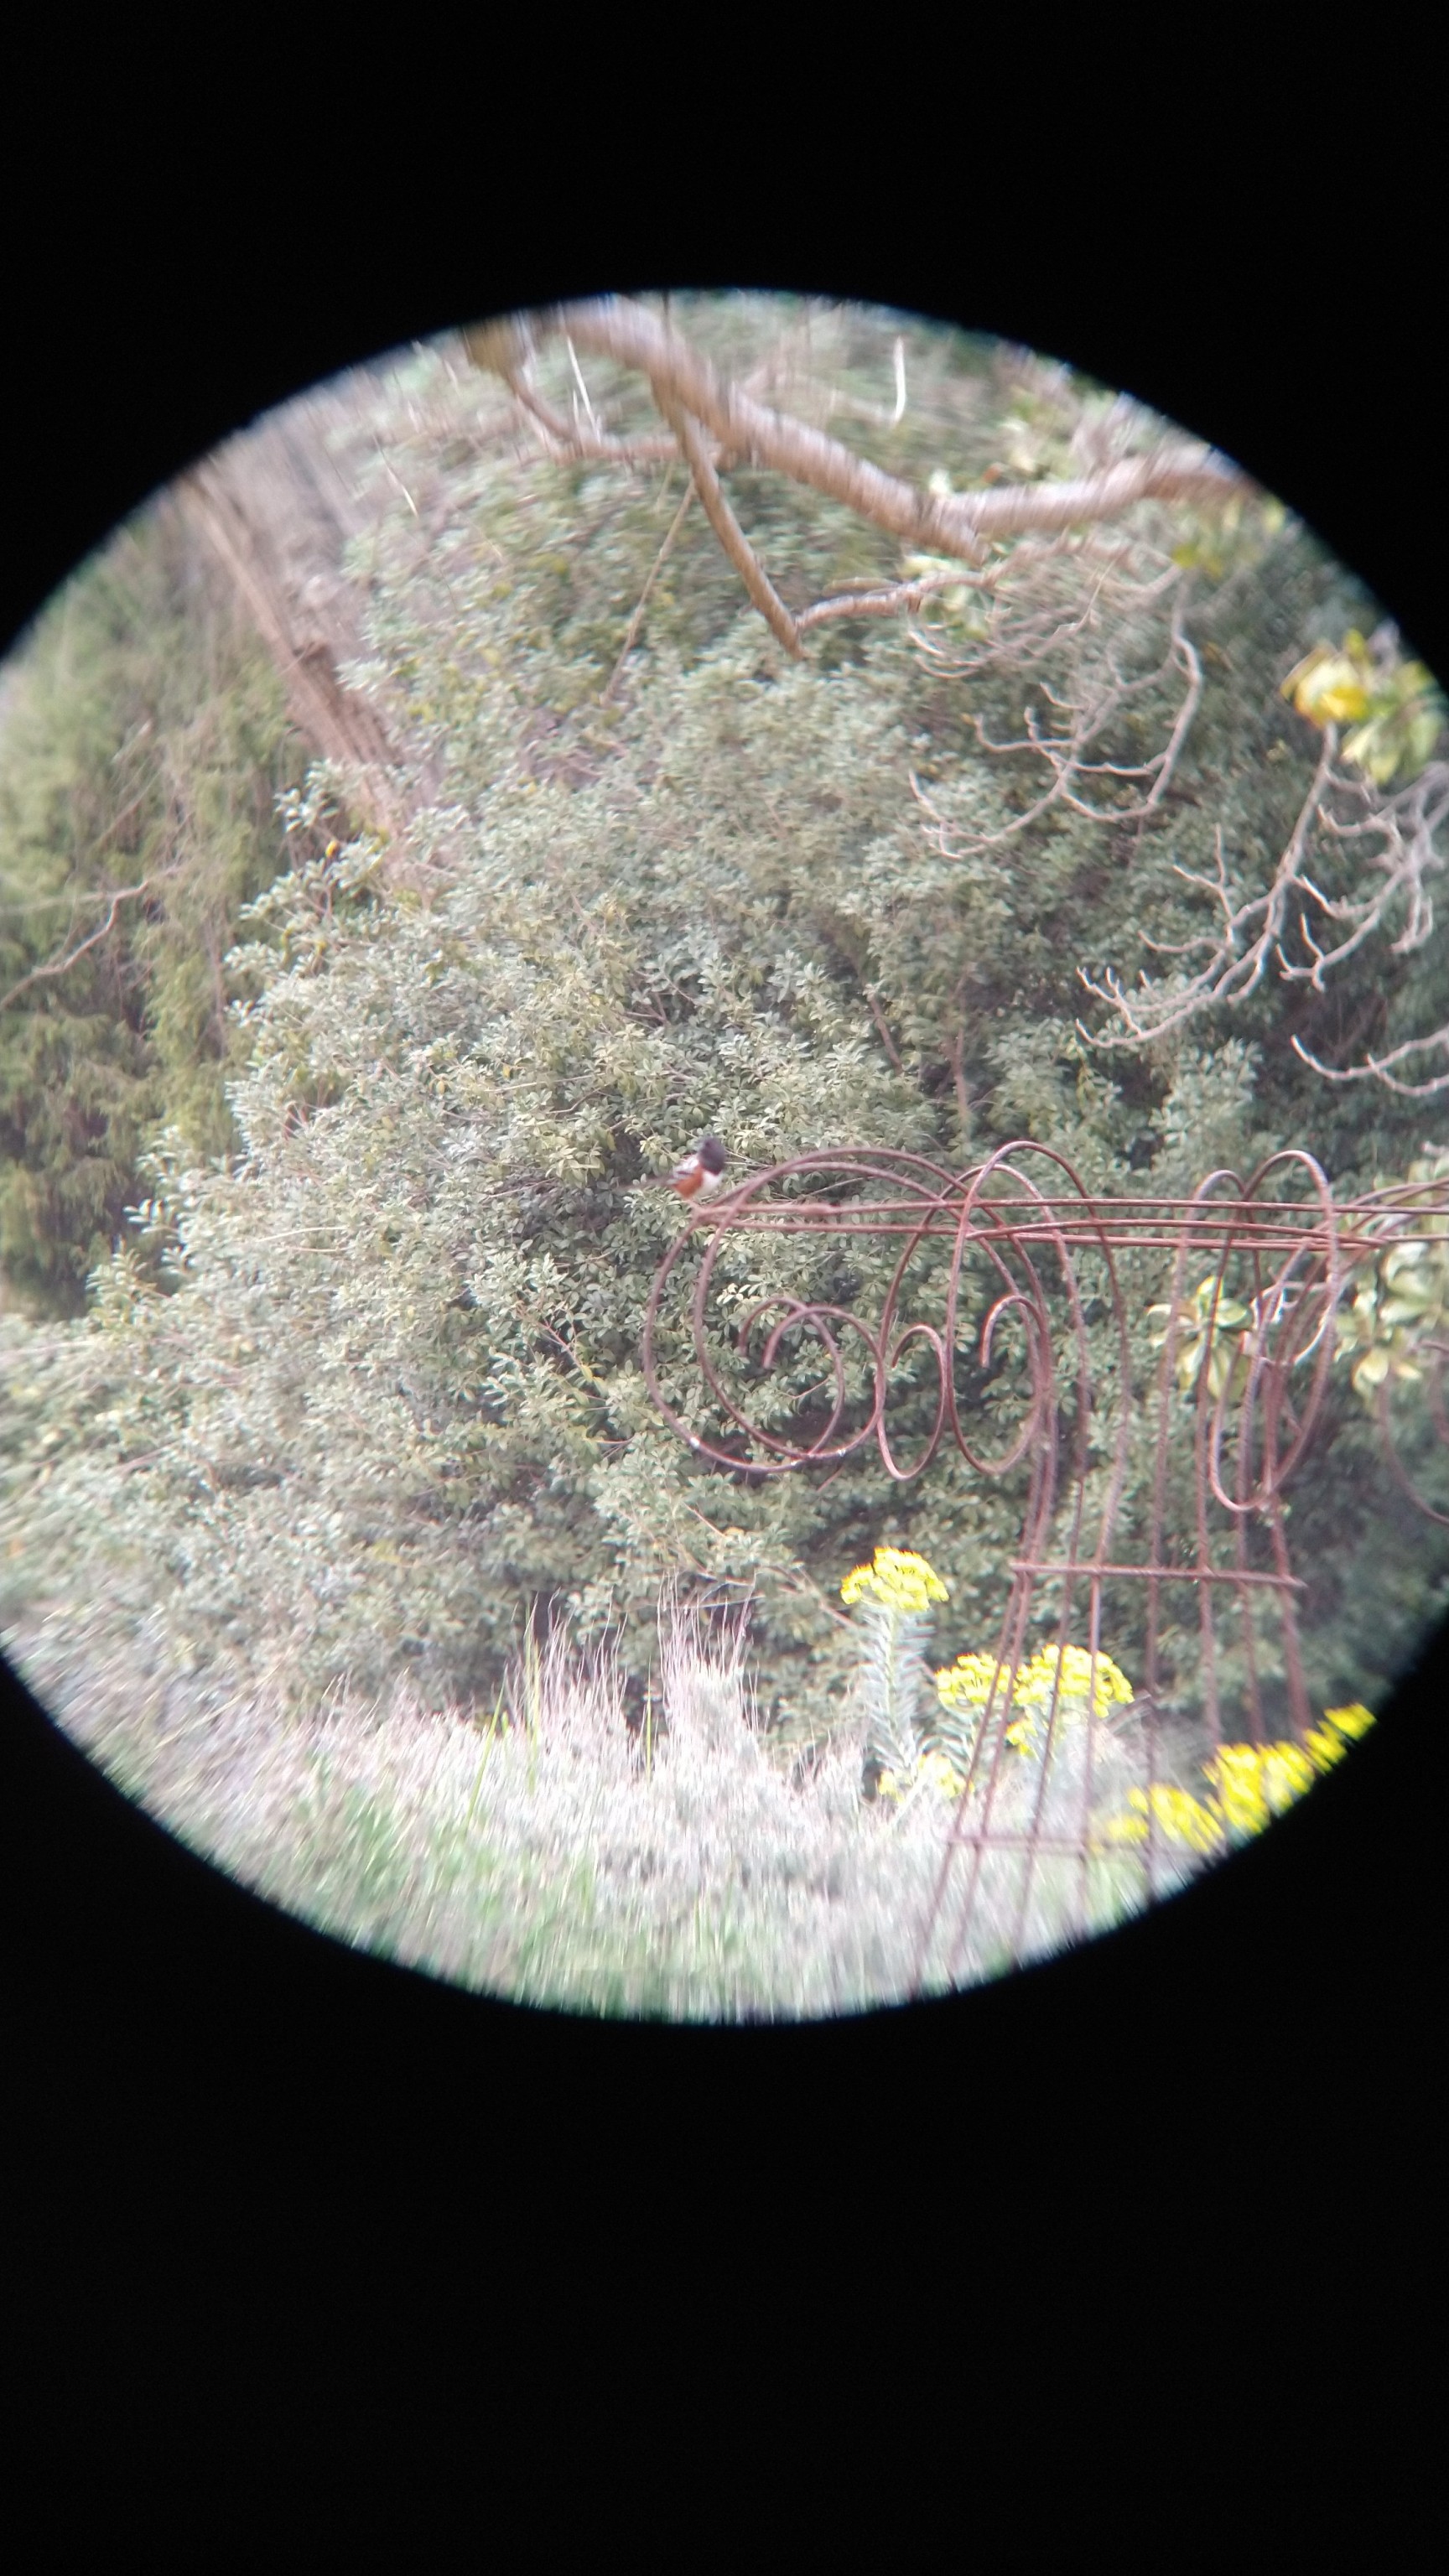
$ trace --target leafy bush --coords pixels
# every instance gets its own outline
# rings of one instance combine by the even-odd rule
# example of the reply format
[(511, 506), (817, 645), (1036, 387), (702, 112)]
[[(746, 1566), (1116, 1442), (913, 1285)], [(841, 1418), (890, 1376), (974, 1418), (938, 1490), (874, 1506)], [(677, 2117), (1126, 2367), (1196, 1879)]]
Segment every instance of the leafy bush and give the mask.
[[(1119, 1059), (1082, 1043), (1080, 965), (1196, 933), (1184, 871), (1209, 868), (1216, 831), (1262, 854), (1290, 829), (1312, 752), (1279, 687), (1319, 634), (1373, 624), (1372, 605), (1281, 512), (1247, 519), (1187, 573), (1204, 693), (1169, 796), (1151, 827), (1059, 801), (1044, 810), (1024, 710), (1099, 684), (1107, 656), (1142, 683), (1095, 747), (1104, 763), (1146, 760), (1176, 706), (1167, 593), (1089, 614), (1099, 572), (1066, 549), (1033, 660), (984, 649), (965, 590), (922, 628), (843, 625), (794, 665), (748, 611), (698, 512), (686, 518), (626, 661), (619, 656), (678, 497), (661, 478), (560, 465), (478, 432), (480, 388), (437, 349), (366, 389), (379, 458), (374, 525), (355, 560), (369, 587), (367, 686), (406, 747), (414, 815), (402, 853), (327, 832), (334, 781), (289, 776), (276, 698), (243, 654), (195, 716), (239, 824), (207, 922), (233, 924), (226, 1050), (176, 1006), (131, 1001), (96, 1052), (118, 1068), (94, 1224), (45, 1219), (94, 1263), (88, 1313), (71, 1324), (3, 1319), (6, 1633), (29, 1668), (62, 1674), (69, 1635), (108, 1704), (127, 1655), (191, 1711), (250, 1712), (285, 1769), (331, 1693), (393, 1712), (370, 1730), (342, 1720), (314, 1794), (354, 1802), (377, 1923), (416, 1925), (417, 1822), (404, 1785), (437, 1764), (443, 1843), (481, 1923), (516, 1919), (529, 1730), (497, 1738), (500, 1870), (487, 1901), (466, 1814), (477, 1737), (438, 1712), (496, 1709), (526, 1644), (572, 1633), (586, 1664), (555, 1770), (570, 1799), (636, 1800), (620, 1737), (651, 1743), (659, 1585), (754, 1605), (751, 1653), (759, 1722), (730, 1737), (738, 1798), (827, 1874), (856, 1643), (838, 1600), (842, 1573), (877, 1544), (927, 1559), (949, 1591), (948, 1658), (998, 1634), (1027, 1473), (984, 1484), (952, 1453), (888, 1496), (871, 1451), (832, 1474), (761, 1479), (706, 1467), (658, 1419), (639, 1365), (645, 1302), (680, 1215), (656, 1179), (708, 1127), (728, 1140), (732, 1175), (809, 1149), (871, 1143), (963, 1164), (1020, 1135), (1068, 1155), (1091, 1190), (1184, 1194), (1212, 1167), (1307, 1143), (1343, 1188), (1407, 1167), (1423, 1113), (1383, 1092), (1326, 1089), (1288, 1044), (1320, 1003), (1266, 987), (1234, 1025)], [(1346, 1373), (1293, 1503), (1311, 1679), (1320, 1704), (1378, 1700), (1444, 1596), (1443, 1551), (1388, 1479)], [(914, 470), (948, 452), (974, 476), (1014, 447), (1060, 462), (1106, 415), (1096, 392), (883, 316), (824, 335), (838, 386), (881, 385), (898, 328), (923, 401), (861, 444)], [(737, 507), (802, 588), (897, 569), (886, 541), (833, 506), (738, 476)], [(755, 1236), (733, 1242), (717, 1271), (727, 1308), (782, 1286), (878, 1312), (893, 1249)], [(887, 1896), (853, 1964), (779, 1969), (791, 1993), (855, 1995), (896, 1975)], [(756, 1413), (797, 1426), (819, 1400), (820, 1354), (789, 1342)], [(1349, 965), (1335, 1009), (1390, 1003), (1434, 967)], [(772, 314), (745, 301), (693, 317), (743, 362), (767, 344)], [(596, 1985), (642, 1995), (642, 1969), (606, 1905)], [(676, 1315), (662, 1327), (664, 1393), (692, 1421), (701, 1403)], [(1141, 1258), (1122, 1269), (1144, 1371), (1163, 1265)], [(428, 1956), (505, 1974), (464, 1905)], [(939, 1848), (935, 1790), (898, 1818), (906, 1879)], [(226, 1130), (154, 1074), (169, 1045), (189, 1084), (225, 1083)], [(1015, 1420), (1006, 1366), (968, 1390), (992, 1442)], [(13, 864), (28, 885), (80, 846), (47, 825)], [(674, 1782), (690, 1778), (688, 1694), (664, 1679)], [(149, 1135), (151, 1154), (130, 1232), (112, 1252), (116, 1193)], [(901, 1367), (901, 1441), (930, 1423), (931, 1384)], [(1161, 1638), (1188, 1707), (1200, 1648), (1188, 1622)], [(1182, 532), (1149, 510), (1127, 540), (1165, 563)], [(1141, 1613), (1109, 1598), (1113, 1650), (1132, 1673)], [(1112, 1384), (1110, 1313), (1086, 1310), (1094, 1374)], [(50, 1149), (24, 1125), (11, 1156), (28, 1189)], [(280, 790), (286, 873), (252, 821)], [(699, 1995), (693, 1952), (659, 1991)], [(1147, 1469), (1134, 1451), (1124, 1525), (1131, 1532)], [(1031, 1650), (1054, 1643), (1058, 1605), (1043, 1602)], [(730, 1992), (776, 1992), (757, 1958)], [(1003, 1880), (986, 1913), (1004, 1924), (1017, 1900)]]

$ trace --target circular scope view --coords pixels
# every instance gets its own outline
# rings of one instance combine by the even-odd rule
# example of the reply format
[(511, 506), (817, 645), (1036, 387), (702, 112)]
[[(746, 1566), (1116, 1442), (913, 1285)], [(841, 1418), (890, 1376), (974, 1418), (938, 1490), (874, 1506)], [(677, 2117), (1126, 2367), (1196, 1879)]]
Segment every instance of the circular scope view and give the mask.
[(0, 1545), (5, 1653), (62, 1726), (147, 1812), (238, 1880), (342, 1940), (500, 1997), (578, 2012), (722, 2021), (835, 2016), (981, 1982), (1133, 1918), (1232, 1854), (1347, 1760), (1449, 1604), (1449, 952), (1432, 906), (1449, 812), (1445, 703), (1379, 605), (1278, 501), (1174, 424), (1036, 354), (892, 312), (758, 296), (673, 296), (497, 320), (362, 368), (265, 418), (143, 508), (50, 602), (0, 673)]

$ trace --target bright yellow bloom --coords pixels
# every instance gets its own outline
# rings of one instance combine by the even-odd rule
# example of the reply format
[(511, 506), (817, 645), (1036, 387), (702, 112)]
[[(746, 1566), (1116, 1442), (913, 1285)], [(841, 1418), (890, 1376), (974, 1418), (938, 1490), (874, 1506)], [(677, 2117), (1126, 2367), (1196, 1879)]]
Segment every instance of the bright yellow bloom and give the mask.
[(1011, 1670), (992, 1656), (980, 1652), (960, 1654), (952, 1666), (937, 1671), (934, 1676), (940, 1700), (949, 1710), (984, 1707), (994, 1694), (999, 1705), (1006, 1699)]
[(877, 1776), (877, 1795), (898, 1803), (919, 1786), (948, 1798), (959, 1797), (965, 1785), (947, 1756), (937, 1749), (922, 1754), (911, 1771), (904, 1776), (894, 1769), (884, 1769)]
[(1091, 1699), (1093, 1714), (1100, 1717), (1114, 1704), (1126, 1704), (1134, 1698), (1133, 1687), (1112, 1659), (1100, 1651), (1094, 1659), (1085, 1649), (1069, 1646), (1063, 1649), (1043, 1647), (1019, 1674), (1014, 1696), (1018, 1706), (1049, 1709), (1055, 1691), (1059, 1700)]
[(1264, 1829), (1270, 1818), (1262, 1787), (1258, 1749), (1250, 1745), (1222, 1746), (1212, 1762), (1204, 1766), (1205, 1775), (1218, 1791), (1224, 1816), (1230, 1828), (1241, 1833), (1256, 1833)]
[[(1135, 1695), (1129, 1681), (1112, 1659), (1100, 1651), (1094, 1660), (1086, 1649), (1070, 1646), (1064, 1649), (1045, 1647), (1020, 1668), (1010, 1696), (1017, 1707), (1031, 1711), (1049, 1708), (1055, 1688), (1059, 1702), (1092, 1699), (1094, 1714), (1100, 1717), (1113, 1705), (1129, 1703)], [(959, 1655), (954, 1664), (935, 1673), (938, 1695), (948, 1709), (984, 1707), (993, 1694), (999, 1703), (1005, 1697), (1010, 1668), (983, 1652)], [(1026, 1741), (1031, 1731), (1015, 1724), (1007, 1733), (1007, 1742)]]
[(1304, 1748), (1295, 1743), (1281, 1742), (1263, 1748), (1262, 1763), (1264, 1788), (1270, 1805), (1276, 1813), (1283, 1811), (1312, 1785), (1314, 1773), (1311, 1760)]
[(841, 1599), (850, 1607), (865, 1597), (895, 1611), (923, 1611), (933, 1603), (949, 1599), (948, 1588), (923, 1557), (908, 1551), (877, 1546), (872, 1564), (856, 1566), (841, 1584)]
[[(1219, 1794), (1205, 1803), (1178, 1789), (1160, 1785), (1128, 1792), (1127, 1812), (1110, 1818), (1097, 1831), (1104, 1842), (1141, 1844), (1147, 1840), (1152, 1817), (1169, 1839), (1206, 1856), (1222, 1850), (1226, 1828), (1238, 1834), (1262, 1832), (1274, 1814), (1283, 1812), (1311, 1786), (1315, 1771), (1324, 1772), (1343, 1759), (1349, 1744), (1375, 1723), (1372, 1712), (1359, 1703), (1325, 1712), (1325, 1727), (1308, 1732), (1306, 1749), (1285, 1740), (1262, 1747), (1244, 1743), (1224, 1745), (1203, 1771)], [(1009, 1743), (1021, 1732), (1019, 1725), (1008, 1731)]]
[(1345, 639), (1345, 649), (1339, 653), (1321, 643), (1292, 670), (1281, 685), (1281, 694), (1316, 725), (1358, 721), (1368, 713), (1375, 671), (1357, 632)]
[(1226, 1822), (1236, 1831), (1254, 1833), (1263, 1830), (1273, 1814), (1284, 1812), (1312, 1783), (1315, 1766), (1308, 1752), (1295, 1743), (1283, 1741), (1262, 1747), (1246, 1744), (1223, 1745), (1205, 1769), (1206, 1776), (1219, 1793)]
[(1341, 1735), (1355, 1741), (1360, 1739), (1375, 1722), (1373, 1713), (1360, 1702), (1325, 1711), (1326, 1723)]
[(1360, 1739), (1375, 1722), (1373, 1715), (1361, 1702), (1324, 1711), (1324, 1727), (1309, 1731), (1306, 1742), (1315, 1769), (1326, 1772), (1345, 1757), (1351, 1743)]
[(1159, 1784), (1149, 1792), (1140, 1788), (1129, 1792), (1127, 1814), (1110, 1819), (1102, 1830), (1106, 1840), (1117, 1842), (1146, 1842), (1153, 1818), (1169, 1840), (1204, 1855), (1222, 1850), (1224, 1839), (1222, 1816), (1215, 1802), (1206, 1805), (1182, 1790)]
[(1280, 692), (1315, 725), (1349, 724), (1355, 727), (1342, 743), (1342, 755), (1383, 787), (1402, 770), (1414, 776), (1430, 759), (1444, 719), (1443, 702), (1428, 669), (1417, 662), (1376, 663), (1361, 634), (1354, 630), (1345, 637), (1339, 652), (1321, 642), (1283, 681)]

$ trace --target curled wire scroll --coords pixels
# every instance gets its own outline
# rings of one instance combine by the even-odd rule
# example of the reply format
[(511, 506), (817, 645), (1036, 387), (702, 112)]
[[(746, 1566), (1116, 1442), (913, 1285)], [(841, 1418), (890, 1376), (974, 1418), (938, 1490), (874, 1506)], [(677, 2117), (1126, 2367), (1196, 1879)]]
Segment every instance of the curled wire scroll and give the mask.
[[(757, 1478), (840, 1464), (874, 1443), (888, 1478), (903, 1484), (922, 1474), (948, 1436), (977, 1473), (1000, 1477), (1047, 1440), (1062, 1397), (1061, 1318), (1076, 1365), (1078, 1418), (1092, 1409), (1079, 1255), (1100, 1256), (1123, 1388), (1132, 1386), (1133, 1356), (1116, 1255), (1153, 1254), (1172, 1262), (1157, 1384), (1165, 1396), (1186, 1339), (1233, 1341), (1244, 1366), (1198, 1372), (1205, 1486), (1229, 1516), (1270, 1513), (1313, 1436), (1329, 1379), (1344, 1296), (1388, 1242), (1415, 1241), (1429, 1212), (1423, 1187), (1381, 1191), (1340, 1205), (1312, 1156), (1292, 1149), (1271, 1157), (1246, 1183), (1229, 1171), (1211, 1173), (1189, 1199), (1092, 1195), (1062, 1155), (1021, 1140), (959, 1174), (918, 1155), (871, 1148), (810, 1153), (761, 1171), (694, 1215), (658, 1270), (645, 1321), (643, 1363), (652, 1398), (664, 1418), (702, 1458)], [(900, 1246), (877, 1320), (784, 1287), (766, 1292), (721, 1331), (710, 1320), (721, 1255), (743, 1236), (896, 1237)], [(827, 1419), (803, 1439), (752, 1418), (720, 1367), (720, 1339), (766, 1383), (795, 1332), (811, 1334), (825, 1357), (833, 1394)], [(1016, 1321), (1028, 1360), (1029, 1391), (1019, 1431), (1003, 1455), (983, 1455), (963, 1425), (954, 1364), (969, 1324), (975, 1364), (990, 1375), (1008, 1321)], [(689, 1302), (691, 1345), (700, 1377), (729, 1428), (713, 1438), (684, 1418), (661, 1384), (659, 1333), (669, 1291), (692, 1247), (704, 1243)], [(892, 1381), (913, 1346), (929, 1352), (936, 1376), (935, 1416), (914, 1458), (898, 1457), (888, 1422)], [(931, 1242), (949, 1246), (943, 1308), (936, 1322), (908, 1312), (913, 1263)], [(996, 1295), (967, 1312), (962, 1275), (974, 1254), (994, 1277)], [(852, 1351), (867, 1369), (872, 1394), (863, 1415), (848, 1395), (847, 1362)], [(1250, 1274), (1247, 1299), (1230, 1300), (1227, 1280), (1235, 1260)], [(1247, 1302), (1249, 1327), (1230, 1334), (1217, 1312)], [(1434, 1403), (1442, 1410), (1442, 1352), (1430, 1351)], [(1215, 1284), (1204, 1310), (1197, 1274), (1205, 1267)], [(1129, 1410), (1119, 1406), (1119, 1445)]]
[[(1261, 1747), (1270, 1715), (1306, 1744), (1314, 1721), (1297, 1624), (1303, 1586), (1289, 1563), (1283, 1494), (1321, 1424), (1335, 1358), (1355, 1345), (1344, 1307), (1389, 1252), (1447, 1238), (1449, 1182), (1402, 1184), (1339, 1203), (1315, 1159), (1296, 1149), (1274, 1154), (1248, 1178), (1216, 1170), (1187, 1198), (1095, 1195), (1055, 1151), (1023, 1139), (959, 1173), (919, 1155), (869, 1148), (814, 1152), (757, 1172), (694, 1214), (657, 1272), (643, 1328), (643, 1369), (658, 1411), (701, 1460), (752, 1481), (817, 1470), (830, 1477), (873, 1448), (893, 1485), (918, 1479), (949, 1440), (975, 1475), (1024, 1480), (1021, 1521), (969, 1791), (998, 1706), (1010, 1702), (1042, 1583), (1061, 1583), (1057, 1641), (1064, 1648), (1083, 1619), (1092, 1666), (1102, 1651), (1103, 1589), (1127, 1579), (1146, 1586), (1139, 1710), (1149, 1792), (1158, 1775), (1155, 1733), (1166, 1603), (1195, 1593), (1200, 1713), (1212, 1744), (1222, 1743), (1221, 1692), (1230, 1669), (1234, 1716)], [(1053, 1849), (1087, 1869), (1091, 1838), (1091, 1754), (1077, 1824), (1054, 1840), (1042, 1790), (1025, 1831), (992, 1818), (1003, 1751), (999, 1727), (981, 1800), (960, 1797), (925, 1942), (932, 1936), (950, 1863), (965, 1850), (972, 1861), (954, 1957), (989, 1868), (1018, 1853), (1025, 1865), (1011, 1955), (1018, 1956), (1032, 1870)], [(838, 1280), (827, 1295), (789, 1282), (789, 1237), (807, 1265), (824, 1245), (875, 1242), (893, 1250), (874, 1317), (857, 1312)], [(1420, 1416), (1449, 1445), (1442, 1379), (1449, 1343), (1427, 1334), (1414, 1352)], [(1375, 1401), (1387, 1459), (1404, 1490), (1431, 1519), (1449, 1521), (1416, 1487), (1396, 1449), (1386, 1376)], [(803, 1425), (785, 1362), (810, 1341), (826, 1366)], [(747, 1244), (776, 1280), (749, 1290), (729, 1275)], [(1276, 1623), (1277, 1701), (1263, 1691), (1264, 1618)], [(909, 1455), (891, 1421), (897, 1396), (914, 1403), (917, 1432)], [(992, 1448), (978, 1425), (999, 1420), (1010, 1396), (1019, 1416)], [(1159, 1890), (1156, 1823), (1144, 1854), (1149, 1895)], [(687, 1359), (679, 1333), (678, 1290), (687, 1300)], [(693, 1361), (695, 1419), (681, 1410)], [(1054, 1683), (1045, 1764), (1059, 1716)]]

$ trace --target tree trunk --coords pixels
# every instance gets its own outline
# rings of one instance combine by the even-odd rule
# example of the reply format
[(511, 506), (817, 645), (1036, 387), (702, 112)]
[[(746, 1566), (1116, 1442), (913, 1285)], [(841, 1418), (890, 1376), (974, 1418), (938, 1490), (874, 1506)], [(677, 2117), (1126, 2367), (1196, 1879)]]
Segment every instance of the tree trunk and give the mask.
[(179, 487), (183, 507), (225, 567), (283, 680), (294, 725), (315, 753), (342, 772), (360, 819), (390, 837), (398, 833), (408, 810), (396, 752), (375, 706), (340, 679), (340, 668), (359, 653), (361, 638), (356, 591), (343, 570), (344, 547), (365, 522), (341, 475), (331, 467), (322, 441), (323, 413), (337, 407), (324, 396), (266, 420), (194, 468)]

